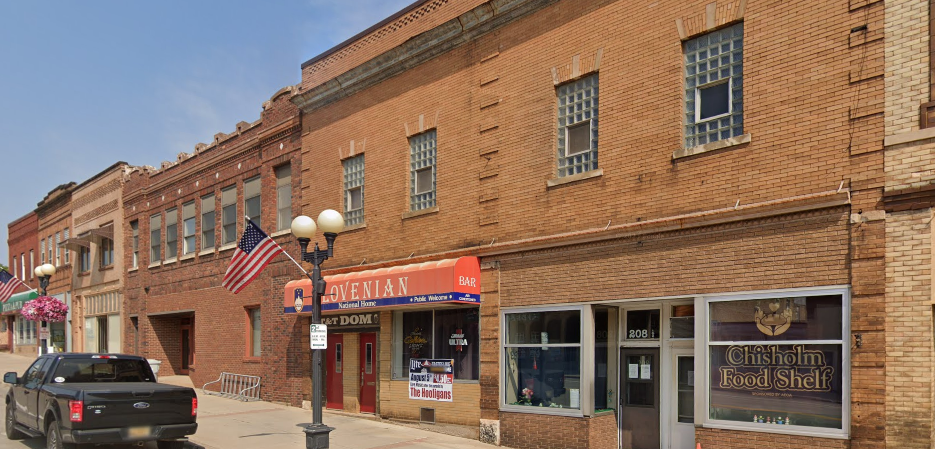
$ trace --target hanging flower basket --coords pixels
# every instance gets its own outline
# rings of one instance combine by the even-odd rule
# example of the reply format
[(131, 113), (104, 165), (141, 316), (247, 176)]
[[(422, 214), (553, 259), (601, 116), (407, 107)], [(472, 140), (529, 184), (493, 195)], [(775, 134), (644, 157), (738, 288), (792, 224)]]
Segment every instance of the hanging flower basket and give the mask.
[(66, 320), (68, 310), (68, 306), (58, 299), (53, 297), (45, 296), (40, 296), (35, 299), (29, 301), (25, 303), (19, 313), (25, 318), (32, 321), (61, 322)]

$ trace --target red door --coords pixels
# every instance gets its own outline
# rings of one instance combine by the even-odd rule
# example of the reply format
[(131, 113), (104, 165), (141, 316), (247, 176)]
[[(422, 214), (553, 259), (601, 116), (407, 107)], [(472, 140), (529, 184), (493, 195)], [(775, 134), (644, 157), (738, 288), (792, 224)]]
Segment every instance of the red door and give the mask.
[(326, 407), (332, 409), (343, 409), (343, 334), (329, 334), (328, 337), (326, 355)]
[(376, 333), (360, 333), (360, 412), (375, 413), (376, 393)]

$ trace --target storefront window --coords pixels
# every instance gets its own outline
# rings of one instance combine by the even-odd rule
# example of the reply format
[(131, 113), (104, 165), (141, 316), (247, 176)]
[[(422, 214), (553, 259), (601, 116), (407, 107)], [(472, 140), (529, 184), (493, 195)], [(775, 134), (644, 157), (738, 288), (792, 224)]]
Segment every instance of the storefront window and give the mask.
[(15, 319), (15, 328), (14, 345), (33, 345), (37, 343), (36, 336), (37, 333), (36, 328), (36, 322), (28, 320), (23, 317), (18, 315)]
[(581, 409), (581, 314), (580, 310), (509, 313), (505, 314), (506, 334), (504, 360), (506, 364), (504, 384), (505, 404), (509, 405), (575, 409)]
[(397, 312), (395, 316), (396, 349), (394, 356), (394, 377), (400, 378), (408, 376), (410, 359), (453, 359), (454, 379), (463, 380), (477, 380), (479, 376), (479, 310), (476, 306), (469, 308), (443, 309), (433, 311)]
[(595, 336), (594, 365), (594, 405), (595, 411), (605, 411), (615, 409), (616, 399), (615, 388), (616, 382), (616, 354), (619, 349), (616, 344), (617, 312), (616, 308), (595, 307), (594, 312), (594, 332)]
[(844, 393), (848, 387), (844, 369), (845, 348), (843, 339), (844, 307), (843, 294), (718, 301), (709, 303), (709, 420), (750, 423), (754, 426), (784, 426), (835, 429), (846, 432)]

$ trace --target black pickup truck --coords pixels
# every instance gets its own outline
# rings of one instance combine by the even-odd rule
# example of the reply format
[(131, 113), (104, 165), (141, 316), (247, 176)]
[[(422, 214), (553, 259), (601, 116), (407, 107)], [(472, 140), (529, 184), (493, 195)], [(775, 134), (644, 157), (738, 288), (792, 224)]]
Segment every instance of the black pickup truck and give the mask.
[(197, 397), (193, 389), (158, 383), (147, 361), (137, 356), (114, 354), (88, 354), (64, 353), (39, 356), (21, 378), (14, 372), (5, 373), (3, 381), (12, 385), (6, 397), (5, 431), (9, 439), (46, 436), (48, 449), (73, 448), (80, 444), (142, 442), (156, 440), (159, 448), (182, 448), (187, 436), (196, 433)]

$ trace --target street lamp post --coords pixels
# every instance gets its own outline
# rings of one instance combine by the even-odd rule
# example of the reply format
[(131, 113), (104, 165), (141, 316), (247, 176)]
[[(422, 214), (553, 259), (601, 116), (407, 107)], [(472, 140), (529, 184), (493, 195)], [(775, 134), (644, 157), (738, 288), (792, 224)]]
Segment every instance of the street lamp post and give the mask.
[[(56, 273), (56, 269), (54, 265), (47, 263), (35, 268), (34, 272), (38, 278), (42, 296), (47, 296), (47, 289), (51, 277)], [(47, 344), (47, 339), (40, 339), (40, 343), (39, 354), (46, 354)], [(46, 321), (41, 321), (40, 328), (47, 328), (48, 325)]]
[[(326, 283), (322, 277), (320, 266), (324, 261), (333, 256), (333, 245), (338, 233), (344, 229), (344, 220), (341, 214), (328, 208), (318, 216), (318, 223), (323, 233), (327, 243), (327, 250), (320, 250), (317, 241), (313, 251), (308, 252), (308, 246), (316, 231), (315, 222), (309, 217), (303, 215), (295, 218), (292, 222), (291, 231), (300, 244), (302, 261), (313, 264), (313, 269), (311, 273), (306, 273), (313, 285), (313, 308), (311, 324), (321, 324), (321, 300), (326, 288)], [(329, 448), (330, 431), (334, 430), (322, 423), (322, 361), (321, 349), (314, 349), (312, 353), (312, 391), (313, 423), (305, 427), (307, 449), (325, 449)]]

